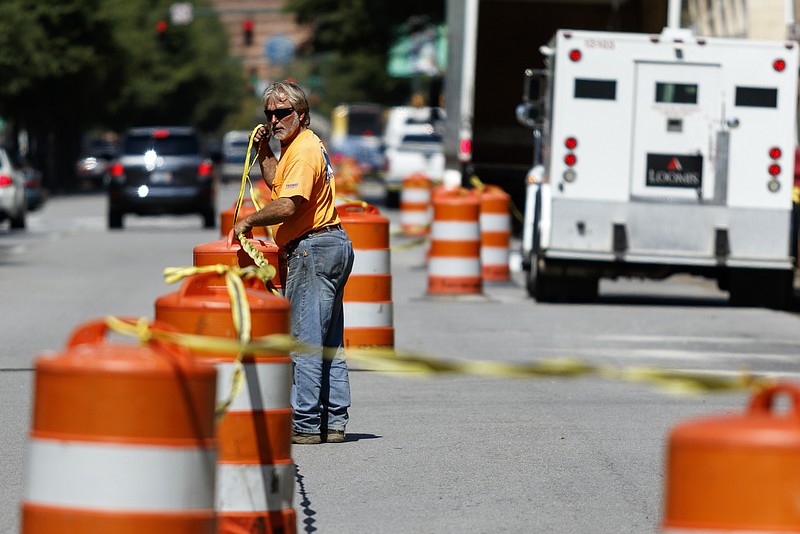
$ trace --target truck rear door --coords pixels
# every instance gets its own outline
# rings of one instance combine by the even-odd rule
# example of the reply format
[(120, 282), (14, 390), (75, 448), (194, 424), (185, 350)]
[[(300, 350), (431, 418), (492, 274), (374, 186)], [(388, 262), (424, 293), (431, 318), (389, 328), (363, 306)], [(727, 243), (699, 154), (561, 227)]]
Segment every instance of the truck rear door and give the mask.
[[(721, 121), (720, 66), (637, 62), (635, 72), (635, 87), (630, 194), (632, 199), (647, 200), (666, 199), (679, 202), (712, 202), (715, 192), (715, 180), (725, 180), (725, 172), (715, 177), (713, 161), (716, 134)], [(716, 184), (717, 188), (724, 184)]]

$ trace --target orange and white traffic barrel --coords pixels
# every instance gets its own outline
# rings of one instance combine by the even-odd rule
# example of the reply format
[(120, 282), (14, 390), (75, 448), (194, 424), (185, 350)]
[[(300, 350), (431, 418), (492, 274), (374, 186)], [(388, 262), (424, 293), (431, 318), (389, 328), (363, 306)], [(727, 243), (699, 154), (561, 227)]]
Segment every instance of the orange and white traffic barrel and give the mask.
[(482, 294), (479, 218), (480, 214), (480, 198), (475, 192), (464, 188), (438, 191), (433, 197), (434, 214), (428, 256), (428, 295), (453, 295)]
[(198, 361), (183, 349), (156, 341), (146, 345), (107, 342), (107, 325), (101, 320), (80, 325), (73, 333), (64, 352), (37, 357), (32, 425), (29, 437), (21, 532), (25, 534), (42, 534), (54, 532), (136, 534), (145, 532), (156, 534), (211, 534), (215, 532), (214, 496), (216, 447), (214, 428), (216, 373), (214, 367)]
[[(242, 247), (238, 239), (234, 238), (232, 228), (226, 238), (209, 242), (195, 246), (193, 250), (193, 265), (197, 267), (220, 264), (242, 268), (255, 265), (254, 261)], [(283, 289), (287, 273), (287, 260), (285, 252), (271, 241), (253, 237), (251, 242), (255, 248), (263, 254), (268, 263), (276, 268), (277, 274), (271, 282), (278, 290)], [(217, 275), (216, 281), (220, 285), (225, 286), (224, 275)]]
[[(232, 207), (220, 213), (220, 224), (221, 236), (225, 237), (231, 232), (235, 223), (234, 218), (237, 202), (235, 202)], [(249, 215), (257, 211), (251, 199), (247, 197), (242, 199), (242, 203), (239, 210), (238, 217), (240, 220)], [(266, 227), (252, 227), (252, 233), (253, 237), (268, 238), (269, 234)]]
[(431, 180), (423, 174), (415, 174), (403, 179), (400, 197), (400, 211), (401, 229), (405, 235), (416, 236), (429, 235), (432, 218), (432, 203), (431, 198), (433, 185)]
[[(667, 460), (665, 507), (662, 532), (671, 534), (684, 533), (745, 532), (752, 533), (800, 532), (800, 507), (798, 503), (798, 482), (800, 478), (800, 386), (788, 383), (781, 383), (754, 394), (746, 413), (697, 419), (680, 424), (670, 433)], [(775, 409), (776, 399), (782, 396), (788, 397), (791, 405), (787, 413)]]
[(354, 251), (354, 266), (344, 290), (344, 348), (369, 347), (394, 347), (393, 308), (391, 289), (392, 283), (390, 260), (389, 231), (389, 219), (381, 215), (377, 207), (364, 203), (350, 203), (337, 206), (340, 219), (352, 242)]
[(496, 281), (501, 282), (510, 280), (509, 255), (511, 228), (510, 212), (509, 208), (510, 196), (499, 187), (490, 185), (480, 191), (480, 219), (482, 276), (484, 281)]
[[(233, 534), (247, 532), (296, 533), (296, 513), (293, 508), (295, 467), (291, 457), (292, 412), (290, 401), (290, 391), (292, 380), (292, 363), (288, 353), (263, 351), (244, 355), (243, 362), (245, 381), (241, 392), (231, 399), (232, 379), (236, 366), (236, 354), (195, 351), (195, 357), (215, 364), (218, 371), (217, 404), (230, 403), (217, 427), (218, 451), (215, 506), (217, 513), (218, 533)], [(226, 287), (218, 285), (213, 275), (201, 274), (187, 278), (178, 291), (159, 297), (155, 303), (155, 319), (171, 324), (181, 332), (199, 335), (233, 338), (237, 337), (231, 311), (231, 303)], [(244, 280), (246, 297), (250, 312), (252, 339), (270, 334), (290, 334), (290, 305), (287, 300), (262, 290), (257, 279)]]

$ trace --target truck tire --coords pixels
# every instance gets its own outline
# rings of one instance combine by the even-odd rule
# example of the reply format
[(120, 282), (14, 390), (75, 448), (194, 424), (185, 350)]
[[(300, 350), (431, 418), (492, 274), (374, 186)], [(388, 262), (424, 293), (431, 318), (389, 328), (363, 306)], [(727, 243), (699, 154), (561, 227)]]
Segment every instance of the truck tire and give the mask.
[(10, 228), (16, 230), (25, 229), (26, 225), (26, 214), (25, 210), (21, 210), (20, 213), (15, 216), (10, 218)]
[(114, 209), (110, 209), (108, 213), (108, 229), (121, 229), (123, 226), (123, 214), (121, 211)]
[(732, 269), (729, 275), (729, 303), (734, 306), (753, 307), (767, 307), (777, 309), (785, 309), (789, 304), (793, 295), (793, 272), (788, 270)]
[(207, 209), (202, 212), (203, 222), (203, 228), (216, 228), (216, 212), (214, 207)]

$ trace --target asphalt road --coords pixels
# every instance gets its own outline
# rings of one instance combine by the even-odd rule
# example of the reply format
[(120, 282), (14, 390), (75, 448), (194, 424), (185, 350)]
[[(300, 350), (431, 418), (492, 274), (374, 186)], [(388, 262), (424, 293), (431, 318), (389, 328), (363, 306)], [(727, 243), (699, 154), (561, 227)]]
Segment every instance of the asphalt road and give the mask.
[[(298, 533), (407, 533), (516, 532), (620, 534), (658, 531), (663, 516), (664, 456), (668, 431), (691, 417), (741, 411), (749, 398), (745, 393), (675, 396), (648, 385), (609, 380), (601, 377), (527, 379), (484, 376), (384, 374), (351, 366), (353, 403), (347, 443), (293, 447), (296, 470)], [(800, 323), (795, 313), (727, 306), (726, 295), (705, 281), (682, 277), (660, 282), (602, 282), (600, 302), (590, 305), (538, 304), (527, 297), (518, 271), (508, 283), (488, 284), (479, 298), (441, 298), (428, 296), (424, 246), (401, 247), (410, 240), (394, 234), (392, 257), (394, 320), (397, 348), (443, 358), (521, 363), (563, 357), (618, 367), (640, 365), (688, 368), (736, 375), (745, 366), (752, 371), (797, 379)], [(82, 322), (109, 314), (152, 317), (155, 298), (176, 289), (162, 281), (163, 267), (190, 265), (193, 246), (220, 238), (215, 231), (202, 229), (200, 217), (129, 218), (122, 232), (109, 232), (105, 226), (105, 198), (97, 195), (52, 198), (41, 212), (31, 213), (28, 232), (12, 232), (0, 224), (0, 416), (2, 423), (0, 473), (0, 532), (17, 532), (22, 497), (34, 358), (63, 347), (70, 332)], [(234, 201), (238, 185), (224, 188), (219, 207), (226, 209)], [(398, 212), (382, 209), (397, 230)]]

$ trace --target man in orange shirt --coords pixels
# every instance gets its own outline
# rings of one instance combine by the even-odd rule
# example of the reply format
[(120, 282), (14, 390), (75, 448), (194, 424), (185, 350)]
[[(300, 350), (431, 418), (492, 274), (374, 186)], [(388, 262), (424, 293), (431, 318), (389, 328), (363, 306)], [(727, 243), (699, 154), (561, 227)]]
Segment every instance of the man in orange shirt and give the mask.
[[(254, 143), (259, 146), (259, 162), (265, 182), (272, 189), (271, 200), (264, 208), (236, 222), (233, 235), (249, 232), (254, 226), (278, 226), (274, 234), (276, 244), (285, 250), (289, 264), (284, 296), (292, 303), (292, 335), (301, 342), (325, 348), (312, 353), (293, 353), (294, 371), (291, 397), (293, 410), (293, 443), (301, 444), (344, 442), (350, 402), (349, 376), (343, 352), (343, 290), (353, 265), (353, 247), (342, 226), (334, 205), (335, 191), (333, 172), (328, 155), (321, 141), (308, 127), (310, 121), (309, 108), (305, 94), (296, 84), (284, 81), (271, 84), (262, 95), (268, 123), (254, 134)], [(276, 158), (268, 143), (270, 134), (281, 143), (280, 159)]]

